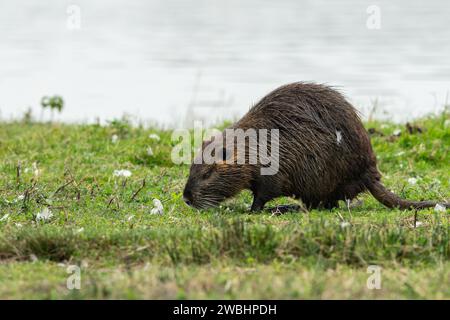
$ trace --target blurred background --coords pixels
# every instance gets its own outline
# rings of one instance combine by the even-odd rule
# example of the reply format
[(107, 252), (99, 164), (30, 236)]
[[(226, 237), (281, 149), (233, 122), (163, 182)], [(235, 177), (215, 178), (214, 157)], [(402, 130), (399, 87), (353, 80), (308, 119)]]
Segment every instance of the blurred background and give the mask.
[[(264, 95), (282, 84), (297, 81), (314, 81), (338, 87), (366, 118), (371, 115), (401, 121), (442, 110), (450, 100), (450, 29), (448, 25), (450, 6), (445, 0), (426, 1), (426, 7), (421, 0), (385, 1), (346, 0), (342, 1), (268, 0), (99, 0), (95, 1), (81, 0), (13, 0), (0, 3), (0, 117), (4, 120), (21, 117), (30, 107), (39, 118), (41, 96), (59, 94), (65, 99), (65, 108), (57, 119), (68, 122), (88, 122), (117, 118), (127, 114), (143, 122), (156, 122), (162, 125), (179, 127), (195, 118), (211, 122), (239, 117)], [(375, 5), (379, 10), (378, 26), (373, 29), (368, 21), (373, 16), (369, 7)]]

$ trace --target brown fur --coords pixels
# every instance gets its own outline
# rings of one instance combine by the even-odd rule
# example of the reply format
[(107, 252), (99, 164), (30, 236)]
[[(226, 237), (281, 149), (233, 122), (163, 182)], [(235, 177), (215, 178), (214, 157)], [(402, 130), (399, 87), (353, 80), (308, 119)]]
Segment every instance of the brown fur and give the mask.
[[(269, 200), (282, 196), (292, 196), (301, 200), (309, 208), (325, 207), (332, 208), (337, 206), (339, 200), (351, 200), (360, 193), (369, 190), (375, 198), (388, 207), (397, 207), (403, 209), (420, 209), (434, 206), (436, 202), (426, 201), (416, 202), (402, 199), (385, 189), (380, 181), (381, 175), (377, 169), (375, 156), (367, 133), (356, 111), (339, 92), (323, 85), (304, 83), (293, 83), (279, 88), (270, 93), (259, 102), (240, 120), (230, 128), (251, 129), (279, 129), (280, 135), (279, 146), (279, 172), (274, 175), (260, 175), (260, 164), (193, 164), (190, 171), (190, 175), (184, 191), (184, 197), (187, 203), (198, 208), (213, 206), (245, 189), (250, 189), (254, 195), (252, 210), (261, 210)], [(337, 142), (336, 131), (340, 131), (342, 138), (340, 143)], [(202, 149), (214, 141), (205, 142)], [(225, 160), (226, 149), (222, 155)]]

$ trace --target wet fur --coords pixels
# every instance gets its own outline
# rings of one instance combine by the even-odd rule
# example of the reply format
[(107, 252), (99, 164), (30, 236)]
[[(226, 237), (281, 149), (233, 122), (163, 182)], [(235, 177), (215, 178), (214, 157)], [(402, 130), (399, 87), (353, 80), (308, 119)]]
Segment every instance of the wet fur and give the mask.
[[(420, 209), (434, 206), (436, 202), (428, 201), (419, 202), (404, 200), (387, 190), (380, 182), (381, 175), (376, 166), (376, 159), (367, 133), (356, 111), (340, 93), (327, 86), (308, 83), (293, 83), (279, 88), (270, 93), (259, 102), (240, 120), (230, 128), (252, 129), (279, 129), (280, 136), (279, 159), (279, 172), (272, 176), (260, 176), (260, 165), (247, 164), (243, 165), (221, 163), (212, 165), (200, 164), (191, 166), (190, 176), (183, 194), (194, 207), (203, 208), (216, 205), (225, 199), (235, 195), (244, 189), (249, 189), (255, 194), (251, 210), (256, 211), (263, 209), (266, 202), (281, 196), (289, 196), (299, 199), (309, 208), (337, 208), (339, 200), (351, 200), (362, 192), (368, 190), (382, 203), (388, 207), (397, 207), (405, 209), (415, 208)], [(337, 141), (337, 130), (341, 135), (341, 142)], [(205, 142), (203, 148), (214, 141)]]

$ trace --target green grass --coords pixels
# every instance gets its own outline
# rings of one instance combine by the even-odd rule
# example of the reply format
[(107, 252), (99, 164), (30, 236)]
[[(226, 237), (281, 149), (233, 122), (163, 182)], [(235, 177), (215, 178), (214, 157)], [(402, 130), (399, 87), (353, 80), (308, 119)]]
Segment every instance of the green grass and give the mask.
[[(449, 212), (436, 212), (432, 209), (417, 212), (386, 209), (369, 195), (360, 195), (361, 204), (349, 209), (343, 202), (340, 209), (294, 213), (277, 216), (268, 213), (250, 214), (251, 193), (245, 192), (216, 209), (200, 212), (184, 205), (181, 195), (189, 168), (171, 163), (171, 132), (130, 126), (126, 121), (114, 121), (109, 126), (24, 123), (0, 123), (0, 298), (39, 298), (62, 299), (95, 298), (218, 298), (243, 299), (338, 298), (427, 298), (450, 299), (450, 289), (444, 283), (450, 283), (450, 229)], [(366, 128), (375, 128), (384, 135), (373, 135), (372, 141), (386, 185), (400, 195), (412, 199), (450, 200), (450, 139), (449, 114), (438, 115), (415, 121), (425, 132), (409, 134), (403, 125), (375, 122), (366, 124)], [(69, 275), (65, 270), (70, 264), (81, 267), (81, 290), (68, 290), (66, 284)], [(366, 285), (369, 265), (381, 266), (381, 290), (369, 290)], [(164, 203), (164, 215), (150, 215), (155, 197)], [(54, 215), (49, 221), (36, 221), (36, 214), (48, 207)], [(114, 177), (114, 170), (129, 169), (133, 175), (127, 179)], [(394, 139), (391, 135), (396, 128), (403, 129), (400, 137)], [(162, 138), (159, 142), (148, 137), (155, 132)], [(271, 204), (286, 203), (291, 199), (277, 199)], [(419, 179), (415, 185), (407, 182), (412, 177)], [(154, 156), (147, 155), (147, 147), (153, 148)], [(114, 134), (120, 138), (115, 144), (111, 141)]]

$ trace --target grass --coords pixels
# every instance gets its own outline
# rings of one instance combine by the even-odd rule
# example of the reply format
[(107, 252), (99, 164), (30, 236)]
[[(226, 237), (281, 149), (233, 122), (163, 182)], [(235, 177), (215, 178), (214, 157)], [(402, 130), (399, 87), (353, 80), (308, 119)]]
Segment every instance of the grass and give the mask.
[[(340, 209), (273, 216), (268, 213), (248, 214), (251, 196), (247, 191), (216, 209), (200, 212), (184, 205), (181, 195), (189, 168), (172, 164), (170, 157), (173, 144), (170, 131), (132, 127), (124, 120), (116, 120), (107, 126), (91, 125), (72, 125), (26, 122), (0, 123), (0, 298), (39, 298), (62, 299), (99, 298), (159, 298), (178, 299), (201, 298), (250, 299), (345, 298), (354, 299), (377, 298), (450, 299), (449, 287), (441, 284), (450, 283), (450, 217), (448, 212), (437, 212), (432, 209), (417, 212), (386, 209), (369, 195), (362, 195), (360, 204), (349, 209), (343, 202)], [(366, 127), (375, 129), (372, 141), (386, 185), (400, 195), (412, 199), (450, 200), (450, 139), (449, 114), (444, 114), (417, 120), (414, 124), (424, 132), (409, 132), (404, 125), (375, 122), (367, 123)], [(366, 284), (370, 274), (366, 271), (369, 264), (381, 267), (381, 290), (369, 290)], [(71, 274), (66, 271), (71, 264), (81, 267), (81, 290), (69, 290), (66, 284)], [(150, 215), (155, 197), (163, 202), (164, 215)], [(37, 221), (37, 214), (45, 208), (49, 208), (54, 215), (49, 221)], [(114, 177), (114, 170), (131, 170), (132, 177)], [(399, 128), (403, 131), (399, 137), (392, 136), (392, 132)], [(290, 199), (277, 199), (271, 204), (284, 203)], [(159, 141), (148, 137), (153, 133), (160, 135)], [(408, 183), (408, 178), (417, 178), (417, 184)], [(111, 141), (113, 134), (118, 136), (118, 142)], [(148, 146), (152, 148), (153, 156), (147, 154)]]

